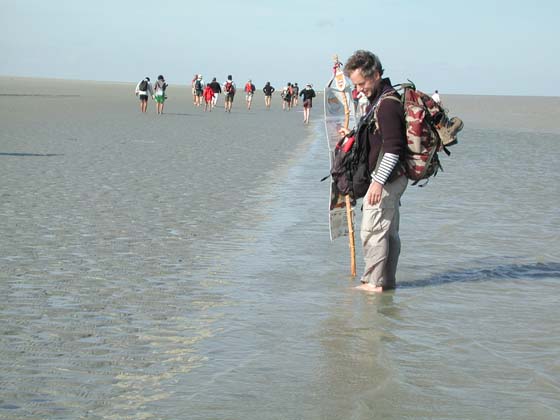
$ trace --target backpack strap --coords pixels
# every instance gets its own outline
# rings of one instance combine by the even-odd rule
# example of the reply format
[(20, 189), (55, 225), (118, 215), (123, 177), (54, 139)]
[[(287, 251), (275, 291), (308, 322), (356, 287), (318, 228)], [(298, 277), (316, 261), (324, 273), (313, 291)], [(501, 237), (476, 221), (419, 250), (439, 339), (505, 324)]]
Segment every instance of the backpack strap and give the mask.
[[(401, 99), (395, 96), (396, 90), (391, 90), (381, 96), (374, 106), (373, 109), (374, 116), (373, 121), (375, 124), (375, 130), (378, 131), (379, 127), (377, 113), (378, 115), (378, 110), (383, 100), (387, 99), (391, 99), (400, 103), (402, 103)], [(373, 172), (376, 173), (382, 161), (384, 156), (383, 147), (381, 147), (375, 167)], [(402, 164), (399, 160), (400, 170), (403, 171)], [(383, 144), (383, 137), (381, 136), (382, 146)], [(391, 175), (390, 179), (394, 177)]]

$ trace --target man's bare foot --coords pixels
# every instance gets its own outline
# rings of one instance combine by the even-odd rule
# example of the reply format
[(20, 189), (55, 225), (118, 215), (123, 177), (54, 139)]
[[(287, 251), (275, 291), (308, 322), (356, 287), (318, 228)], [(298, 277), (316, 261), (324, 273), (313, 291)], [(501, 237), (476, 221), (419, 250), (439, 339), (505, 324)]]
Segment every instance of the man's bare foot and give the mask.
[(381, 286), (375, 286), (369, 283), (362, 283), (362, 284), (354, 288), (357, 290), (365, 291), (368, 292), (379, 293), (383, 292), (383, 287)]

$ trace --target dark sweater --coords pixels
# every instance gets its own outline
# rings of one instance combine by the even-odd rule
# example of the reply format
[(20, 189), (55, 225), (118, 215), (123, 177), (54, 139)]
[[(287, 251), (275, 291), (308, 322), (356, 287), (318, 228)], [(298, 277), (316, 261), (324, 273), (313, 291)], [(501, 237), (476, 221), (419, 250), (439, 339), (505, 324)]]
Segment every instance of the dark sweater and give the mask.
[(315, 91), (311, 88), (305, 88), (298, 94), (303, 97), (304, 102), (306, 100), (310, 100), (310, 101), (316, 96)]
[[(390, 99), (383, 99), (378, 107), (377, 114), (379, 130), (372, 124), (371, 129), (366, 132), (370, 148), (368, 163), (370, 172), (375, 169), (381, 149), (385, 153), (391, 153), (399, 156), (401, 163), (405, 158), (405, 153), (407, 145), (406, 140), (406, 127), (402, 105), (398, 102)], [(389, 78), (382, 79), (382, 80), (369, 99), (370, 105), (375, 105), (380, 97), (387, 92), (394, 91)]]
[(220, 84), (216, 81), (217, 82), (211, 82), (209, 85), (215, 94), (216, 93), (220, 93), (222, 92)]

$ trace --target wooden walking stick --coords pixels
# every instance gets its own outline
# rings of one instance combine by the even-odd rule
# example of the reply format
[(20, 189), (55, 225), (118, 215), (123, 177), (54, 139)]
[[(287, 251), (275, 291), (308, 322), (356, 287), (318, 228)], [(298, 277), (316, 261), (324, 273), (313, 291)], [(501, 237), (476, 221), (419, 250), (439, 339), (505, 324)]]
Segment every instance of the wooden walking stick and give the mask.
[[(334, 65), (333, 67), (335, 84), (338, 90), (342, 92), (342, 103), (344, 110), (344, 123), (343, 125), (345, 129), (349, 130), (350, 115), (350, 107), (347, 96), (344, 92), (346, 88), (347, 80), (342, 70), (342, 65), (339, 61), (337, 55), (333, 55), (333, 61)], [(353, 213), (350, 195), (345, 195), (346, 214), (348, 227), (348, 232), (351, 262), (351, 275), (356, 277), (356, 269), (355, 246), (354, 232)]]
[(355, 245), (353, 223), (353, 215), (350, 197), (349, 195), (345, 195), (346, 206), (346, 210), (348, 226), (349, 234), (349, 243), (351, 258), (351, 276), (356, 277), (356, 268), (355, 249)]

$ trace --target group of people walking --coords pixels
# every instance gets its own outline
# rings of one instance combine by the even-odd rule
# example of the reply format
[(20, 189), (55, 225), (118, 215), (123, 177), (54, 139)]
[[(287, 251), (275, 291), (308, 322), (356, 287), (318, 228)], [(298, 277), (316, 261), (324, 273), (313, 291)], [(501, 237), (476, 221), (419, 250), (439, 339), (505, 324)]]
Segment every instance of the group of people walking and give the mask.
[[(191, 89), (194, 107), (204, 107), (204, 112), (211, 112), (216, 106), (220, 95), (224, 94), (224, 111), (230, 113), (237, 90), (237, 87), (232, 76), (228, 74), (226, 82), (222, 85), (214, 77), (210, 83), (205, 83), (202, 74), (195, 74), (191, 82)], [(153, 98), (157, 105), (157, 114), (163, 113), (164, 103), (167, 98), (166, 93), (167, 84), (163, 75), (159, 75), (156, 83), (152, 86), (150, 78), (146, 77), (137, 84), (135, 91), (140, 100), (140, 112), (146, 112), (149, 97)], [(288, 111), (292, 108), (297, 106), (301, 95), (303, 101), (304, 123), (309, 123), (309, 117), (313, 99), (316, 95), (311, 84), (307, 84), (305, 88), (300, 91), (298, 83), (289, 83), (281, 90), (282, 104), (282, 109)], [(251, 109), (254, 94), (257, 88), (250, 79), (245, 84), (243, 89), (247, 110)], [(270, 109), (273, 95), (276, 89), (267, 81), (262, 90), (264, 95), (266, 109)]]
[(212, 109), (216, 107), (219, 95), (223, 93), (224, 95), (224, 106), (225, 112), (231, 112), (233, 102), (236, 91), (236, 86), (234, 81), (232, 75), (228, 75), (226, 82), (221, 86), (215, 77), (214, 77), (210, 83), (206, 84), (201, 74), (195, 74), (191, 84), (193, 99), (193, 106), (202, 107), (204, 101), (204, 111), (212, 111)]
[[(192, 80), (191, 86), (194, 106), (200, 107), (204, 104), (204, 111), (211, 111), (216, 106), (219, 95), (223, 93), (225, 97), (225, 112), (231, 112), (234, 97), (237, 91), (237, 87), (231, 75), (228, 75), (227, 81), (222, 85), (214, 77), (210, 83), (206, 84), (201, 74), (195, 74)], [(283, 110), (288, 110), (298, 105), (299, 96), (303, 96), (304, 118), (304, 122), (308, 124), (310, 108), (312, 108), (312, 100), (316, 95), (310, 83), (300, 92), (297, 82), (293, 84), (288, 82), (281, 92)], [(250, 78), (245, 84), (243, 90), (247, 110), (251, 109), (253, 99), (256, 89)], [(272, 96), (276, 90), (269, 81), (266, 83), (262, 90), (264, 95), (266, 109), (271, 109)]]
[(311, 84), (307, 84), (305, 88), (301, 92), (297, 82), (293, 84), (288, 82), (286, 86), (282, 89), (281, 96), (283, 100), (282, 104), (282, 108), (284, 111), (288, 111), (292, 108), (297, 106), (299, 101), (299, 96), (301, 96), (303, 100), (304, 123), (309, 123), (309, 117), (313, 99), (316, 95), (316, 94)]

